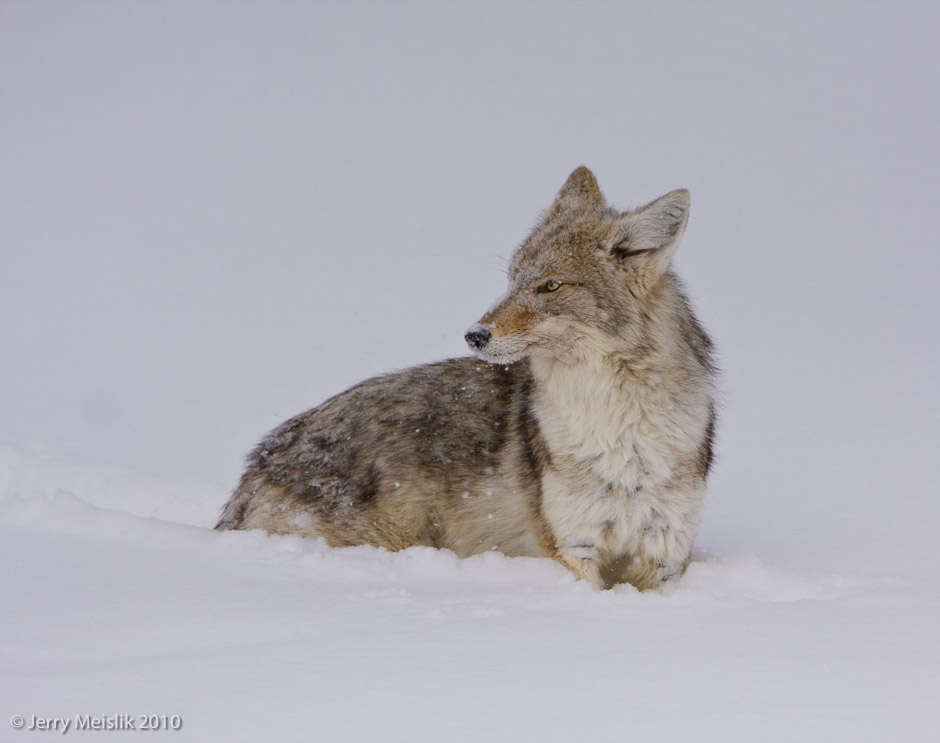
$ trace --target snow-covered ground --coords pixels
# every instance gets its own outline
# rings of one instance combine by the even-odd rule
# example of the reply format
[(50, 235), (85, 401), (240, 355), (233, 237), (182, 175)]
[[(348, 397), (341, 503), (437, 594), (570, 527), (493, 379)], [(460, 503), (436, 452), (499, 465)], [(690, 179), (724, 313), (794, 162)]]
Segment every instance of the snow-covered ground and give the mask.
[[(157, 734), (172, 740), (471, 740), (934, 741), (940, 733), (940, 398), (936, 382), (940, 365), (940, 246), (934, 215), (940, 199), (940, 7), (933, 3), (388, 4), (0, 2), (0, 308), (0, 740), (32, 740), (43, 733), (12, 728), (12, 716), (70, 719), (70, 738), (79, 715), (179, 715), (183, 728)], [(242, 457), (268, 428), (369, 375), (466, 352), (461, 333), (502, 291), (504, 261), (575, 165), (592, 166), (609, 200), (627, 208), (684, 185), (694, 204), (677, 265), (720, 349), (724, 397), (718, 455), (695, 560), (679, 586), (666, 592), (593, 591), (551, 561), (488, 554), (464, 561), (435, 550), (328, 549), (313, 540), (208, 530), (240, 474)]]

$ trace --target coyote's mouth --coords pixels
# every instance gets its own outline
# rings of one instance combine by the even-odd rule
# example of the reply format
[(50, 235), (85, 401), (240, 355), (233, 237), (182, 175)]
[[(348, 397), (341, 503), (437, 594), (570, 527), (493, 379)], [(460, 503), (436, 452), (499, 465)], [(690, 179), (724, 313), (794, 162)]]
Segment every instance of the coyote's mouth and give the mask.
[(532, 350), (543, 345), (538, 341), (531, 341), (523, 344), (521, 348), (517, 348), (503, 351), (491, 348), (489, 344), (479, 349), (472, 349), (474, 354), (479, 358), (490, 363), (499, 364), (510, 364), (518, 361), (530, 355)]
[(491, 352), (486, 349), (474, 350), (473, 353), (479, 358), (489, 363), (500, 364), (510, 364), (520, 360), (525, 357), (526, 353), (531, 344), (521, 350), (507, 353), (495, 353)]

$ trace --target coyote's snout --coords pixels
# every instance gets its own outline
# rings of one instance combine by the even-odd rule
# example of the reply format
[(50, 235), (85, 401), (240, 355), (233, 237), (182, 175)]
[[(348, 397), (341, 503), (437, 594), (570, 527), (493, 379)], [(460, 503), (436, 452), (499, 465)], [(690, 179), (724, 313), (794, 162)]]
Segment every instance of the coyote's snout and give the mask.
[(512, 256), (507, 294), (466, 332), (465, 339), (476, 356), (437, 363), (366, 381), (276, 428), (249, 457), (248, 467), (216, 528), (253, 528), (323, 537), (332, 545), (376, 544), (393, 550), (419, 544), (451, 549), (462, 556), (496, 548), (510, 555), (550, 556), (599, 588), (625, 581), (646, 589), (680, 575), (688, 561), (699, 519), (705, 480), (711, 465), (715, 415), (710, 341), (693, 314), (669, 265), (689, 218), (689, 193), (678, 189), (638, 210), (621, 212), (607, 205), (592, 173), (582, 166), (572, 173), (533, 231)]
[(472, 350), (477, 351), (481, 351), (486, 345), (490, 338), (490, 332), (478, 324), (471, 327), (465, 335), (465, 339)]

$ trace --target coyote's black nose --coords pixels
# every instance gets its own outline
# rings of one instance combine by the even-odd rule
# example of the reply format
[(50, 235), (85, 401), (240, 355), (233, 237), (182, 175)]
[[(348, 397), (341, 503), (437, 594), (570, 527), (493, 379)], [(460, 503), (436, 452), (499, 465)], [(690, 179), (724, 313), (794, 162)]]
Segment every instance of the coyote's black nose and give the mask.
[(465, 339), (471, 349), (480, 350), (484, 348), (488, 342), (491, 336), (488, 330), (481, 328), (468, 331), (465, 335)]

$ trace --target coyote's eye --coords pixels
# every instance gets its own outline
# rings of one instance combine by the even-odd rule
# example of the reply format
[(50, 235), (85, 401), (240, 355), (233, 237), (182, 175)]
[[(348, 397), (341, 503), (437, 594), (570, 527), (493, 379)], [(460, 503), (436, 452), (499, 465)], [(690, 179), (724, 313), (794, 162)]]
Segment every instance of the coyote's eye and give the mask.
[(554, 292), (558, 290), (563, 284), (563, 282), (556, 280), (552, 279), (547, 281), (536, 289), (537, 293), (543, 293)]

